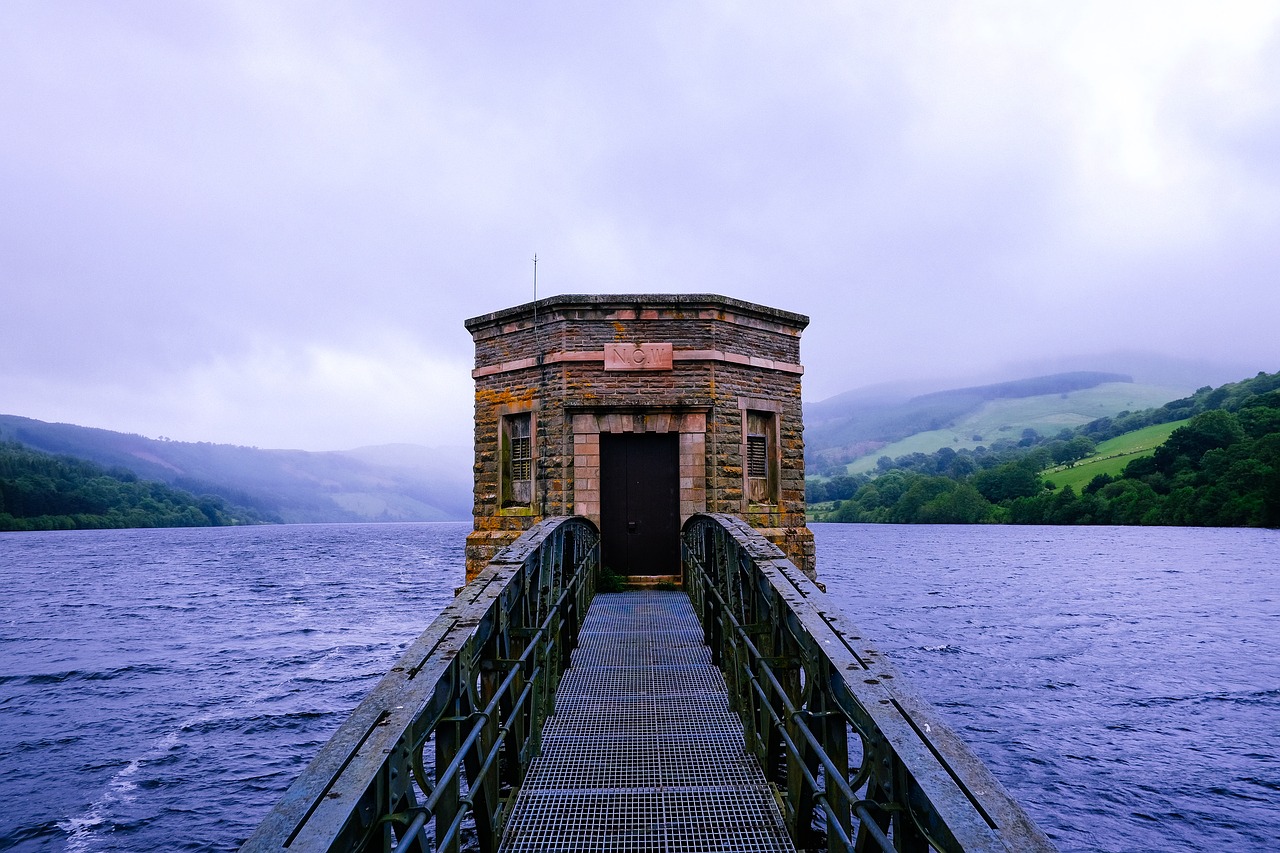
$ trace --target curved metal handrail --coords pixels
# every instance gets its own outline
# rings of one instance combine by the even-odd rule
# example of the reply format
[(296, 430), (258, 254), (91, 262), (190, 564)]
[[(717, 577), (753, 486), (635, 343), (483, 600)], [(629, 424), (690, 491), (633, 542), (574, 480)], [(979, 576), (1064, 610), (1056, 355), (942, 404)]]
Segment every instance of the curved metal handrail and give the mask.
[(886, 851), (1053, 851), (1053, 845), (971, 751), (939, 718), (930, 706), (904, 688), (885, 658), (871, 647), (822, 592), (773, 545), (736, 515), (693, 515), (681, 532), (685, 582), (717, 662), (724, 671), (732, 702), (743, 719), (747, 743), (778, 792), (796, 848), (865, 851), (873, 844)]
[(569, 661), (580, 623), (597, 585), (599, 569), (599, 531), (583, 517), (556, 517), (541, 522), (496, 555), (483, 572), (446, 607), (344, 723), (241, 848), (245, 851), (316, 851), (427, 850), (426, 834), (434, 834), (436, 850), (457, 850), (465, 821), (474, 820), (475, 843), (483, 852), (497, 849), (511, 790), (519, 786), (530, 763), (539, 752), (542, 723), (553, 711), (554, 692)]

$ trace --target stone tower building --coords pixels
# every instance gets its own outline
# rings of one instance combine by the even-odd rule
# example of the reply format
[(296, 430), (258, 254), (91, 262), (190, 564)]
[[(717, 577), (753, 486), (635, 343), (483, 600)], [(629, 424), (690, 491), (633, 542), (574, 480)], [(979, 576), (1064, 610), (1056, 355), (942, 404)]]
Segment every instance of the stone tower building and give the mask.
[(804, 476), (799, 340), (808, 317), (717, 295), (564, 295), (495, 312), (465, 321), (475, 343), (475, 454), (474, 529), (467, 539), (467, 580), (473, 578), (496, 552), (546, 515), (583, 515), (601, 528), (604, 563), (621, 575), (674, 580), (680, 573), (678, 531), (688, 517), (701, 511), (739, 514), (781, 548), (807, 574), (814, 575), (813, 539), (805, 525)]

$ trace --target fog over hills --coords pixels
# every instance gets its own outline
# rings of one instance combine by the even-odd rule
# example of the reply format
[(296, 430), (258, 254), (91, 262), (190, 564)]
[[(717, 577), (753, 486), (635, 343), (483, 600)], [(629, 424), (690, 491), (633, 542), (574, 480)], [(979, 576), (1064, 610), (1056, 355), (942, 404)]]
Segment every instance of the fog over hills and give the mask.
[(0, 415), (0, 440), (13, 440), (41, 451), (87, 459), (106, 466), (128, 469), (143, 479), (158, 480), (195, 494), (217, 494), (230, 502), (258, 510), (268, 519), (286, 522), (435, 521), (468, 519), (471, 511), (471, 448), (433, 448), (405, 445), (367, 447), (349, 451), (313, 452), (149, 439), (142, 436), (66, 424), (53, 424), (11, 415)]
[[(842, 473), (845, 463), (915, 452), (931, 452), (945, 446), (972, 447), (1031, 428), (1047, 435), (1100, 417), (1161, 405), (1206, 385), (1216, 386), (1254, 375), (1256, 367), (1136, 352), (1120, 352), (1107, 355), (1047, 358), (1013, 367), (995, 377), (975, 377), (972, 384), (933, 382), (885, 384), (851, 390), (823, 400), (804, 403), (807, 474)], [(861, 471), (871, 465), (859, 463), (854, 467)]]
[[(161, 481), (196, 494), (214, 494), (280, 522), (440, 521), (469, 519), (472, 508), (472, 448), (400, 444), (374, 445), (343, 451), (274, 450), (205, 442), (180, 442), (75, 425), (50, 423), (14, 415), (0, 415), (0, 440), (16, 441), (43, 452), (67, 455), (134, 472), (139, 478)], [(1082, 368), (1052, 373), (1008, 373), (995, 382), (948, 387), (942, 382), (899, 383), (855, 389), (804, 406), (807, 474), (842, 473), (849, 462), (866, 469), (877, 456), (972, 446), (1015, 435), (1028, 426), (1046, 435), (1126, 410), (1137, 411), (1182, 397), (1199, 387), (1240, 380), (1258, 372), (1246, 367), (1123, 352), (1114, 356), (1048, 360), (1032, 365)]]
[(998, 370), (955, 377), (881, 383), (856, 388), (805, 403), (806, 426), (812, 417), (826, 417), (828, 413), (839, 409), (842, 402), (855, 406), (865, 404), (873, 405), (901, 403), (918, 396), (963, 388), (1000, 384), (1023, 379), (1070, 373), (1102, 373), (1119, 374), (1138, 384), (1186, 388), (1190, 391), (1205, 385), (1215, 386), (1240, 380), (1270, 366), (1252, 364), (1177, 357), (1149, 352), (1117, 351), (1103, 354), (1055, 356), (1012, 362)]
[[(814, 474), (824, 470), (823, 462), (839, 464), (878, 452), (884, 447), (917, 434), (937, 432), (953, 426), (986, 405), (998, 401), (1049, 397), (1062, 401), (1062, 408), (1072, 408), (1068, 399), (1073, 393), (1109, 385), (1132, 386), (1132, 378), (1122, 374), (1095, 372), (1072, 372), (928, 393), (902, 400), (881, 394), (872, 396), (852, 392), (805, 407), (806, 453)], [(1109, 406), (1095, 411), (1097, 416), (1116, 413)], [(997, 428), (1013, 429), (1011, 424), (997, 424)], [(970, 434), (969, 439), (992, 440)], [(949, 440), (939, 438), (940, 446)]]
[(1099, 355), (1054, 356), (1023, 361), (1011, 364), (997, 376), (984, 381), (1002, 381), (1011, 376), (1037, 376), (1057, 373), (1083, 371), (1100, 371), (1127, 374), (1136, 383), (1146, 385), (1184, 387), (1189, 392), (1206, 385), (1217, 386), (1252, 376), (1260, 370), (1274, 370), (1274, 365), (1171, 356), (1149, 352), (1131, 351), (1118, 351)]

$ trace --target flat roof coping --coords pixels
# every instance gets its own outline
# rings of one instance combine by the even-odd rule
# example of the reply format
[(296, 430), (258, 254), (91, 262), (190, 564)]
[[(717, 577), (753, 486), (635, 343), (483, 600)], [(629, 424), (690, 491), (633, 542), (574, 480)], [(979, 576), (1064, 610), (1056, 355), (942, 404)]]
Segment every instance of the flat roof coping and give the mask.
[(715, 294), (564, 294), (545, 298), (471, 318), (463, 322), (468, 331), (531, 314), (536, 306), (539, 310), (571, 306), (632, 308), (636, 307), (657, 308), (671, 306), (723, 308), (804, 328), (809, 324), (809, 316)]

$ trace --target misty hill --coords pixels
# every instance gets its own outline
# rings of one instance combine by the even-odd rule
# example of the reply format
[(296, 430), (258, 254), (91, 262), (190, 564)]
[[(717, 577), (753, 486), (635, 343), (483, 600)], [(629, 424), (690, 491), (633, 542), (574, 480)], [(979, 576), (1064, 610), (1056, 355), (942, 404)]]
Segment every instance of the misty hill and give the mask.
[(1021, 362), (1007, 367), (1002, 375), (992, 377), (993, 382), (1012, 376), (1036, 376), (1101, 369), (1130, 376), (1138, 384), (1194, 389), (1207, 385), (1215, 387), (1235, 381), (1241, 376), (1249, 375), (1257, 366), (1250, 363), (1240, 363), (1135, 351), (1117, 351), (1103, 354), (1063, 356), (1059, 355)]
[(1048, 357), (1006, 367), (1001, 373), (963, 383), (965, 387), (948, 391), (938, 382), (895, 383), (856, 389), (821, 401), (804, 403), (807, 473), (816, 475), (839, 473), (851, 460), (850, 471), (869, 470), (880, 455), (896, 456), (917, 452), (930, 453), (946, 445), (955, 450), (976, 447), (1032, 428), (1045, 436), (1101, 418), (1158, 406), (1191, 393), (1194, 388), (1226, 384), (1256, 369), (1250, 366), (1134, 351), (1119, 351), (1103, 354)]
[(912, 453), (931, 453), (945, 446), (956, 451), (1021, 439), (1025, 430), (1033, 430), (1044, 438), (1054, 436), (1065, 430), (1073, 430), (1095, 420), (1161, 405), (1186, 393), (1187, 389), (1131, 383), (1105, 383), (1096, 387), (1060, 394), (993, 400), (956, 420), (951, 426), (938, 430), (918, 433), (885, 446), (872, 455), (858, 459), (848, 467), (851, 472), (870, 470), (881, 455), (893, 457)]
[(231, 503), (257, 510), (265, 519), (294, 522), (429, 521), (467, 519), (471, 511), (471, 455), (469, 449), (433, 449), (408, 445), (393, 445), (338, 452), (268, 450), (230, 445), (153, 440), (137, 435), (65, 424), (53, 424), (12, 415), (0, 415), (0, 440), (11, 440), (44, 452), (70, 456), (132, 471), (140, 478), (159, 481), (196, 495), (213, 494)]
[(1114, 383), (1132, 383), (1131, 376), (1095, 371), (1076, 371), (923, 394), (903, 399), (895, 395), (892, 388), (866, 389), (849, 392), (805, 406), (806, 445), (810, 453), (834, 461), (849, 461), (869, 454), (911, 435), (945, 429), (991, 401), (1060, 395)]

